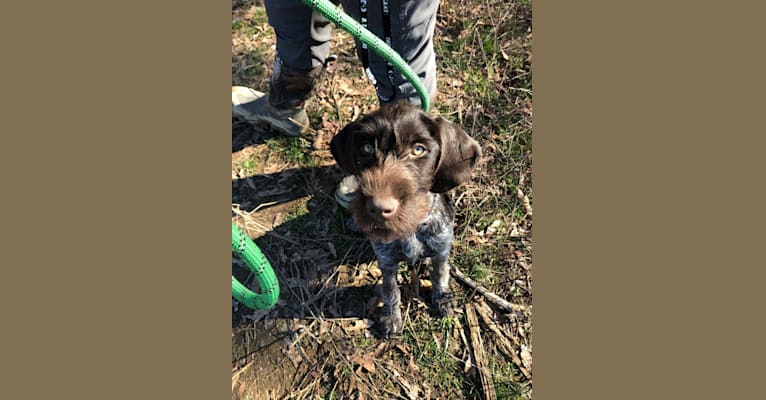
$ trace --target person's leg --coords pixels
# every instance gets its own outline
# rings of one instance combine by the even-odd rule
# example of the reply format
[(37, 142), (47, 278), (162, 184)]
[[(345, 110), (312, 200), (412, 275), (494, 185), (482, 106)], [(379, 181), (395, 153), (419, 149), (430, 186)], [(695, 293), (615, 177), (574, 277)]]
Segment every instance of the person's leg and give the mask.
[[(410, 1), (402, 0), (342, 0), (344, 10), (358, 21), (366, 22), (367, 28), (380, 38), (390, 37), (390, 45), (409, 65), (422, 80), (430, 99), (436, 95), (436, 66), (433, 39), (439, 0), (429, 0)], [(357, 40), (357, 52), (363, 63), (367, 60), (369, 71), (373, 76), (380, 103), (384, 104), (404, 100), (416, 105), (420, 105), (420, 98), (413, 86), (398, 72), (372, 50), (365, 50), (363, 45)], [(385, 15), (388, 9), (388, 17)]]
[(298, 0), (265, 0), (265, 6), (270, 24), (275, 30), (277, 55), (282, 60), (284, 65), (293, 70), (307, 71), (322, 67), (325, 60), (329, 54), (330, 49), (331, 29), (330, 21)]
[(305, 102), (311, 95), (313, 89), (320, 77), (324, 62), (330, 52), (331, 26), (328, 20), (297, 0), (266, 0), (265, 5), (270, 24), (275, 31), (277, 53), (269, 86), (269, 94), (264, 94), (248, 88), (239, 87), (233, 88), (233, 113), (251, 123), (265, 123), (284, 134), (297, 136), (306, 131), (309, 123), (304, 107)]

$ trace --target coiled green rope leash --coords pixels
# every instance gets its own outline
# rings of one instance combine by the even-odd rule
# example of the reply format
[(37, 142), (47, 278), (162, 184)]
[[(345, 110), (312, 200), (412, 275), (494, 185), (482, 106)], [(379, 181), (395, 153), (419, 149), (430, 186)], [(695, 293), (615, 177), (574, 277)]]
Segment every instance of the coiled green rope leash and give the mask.
[[(269, 309), (275, 305), (279, 297), (280, 288), (273, 270), (269, 262), (254, 242), (238, 228), (236, 224), (232, 223), (232, 251), (240, 257), (254, 274), (259, 286), (261, 293), (253, 292), (232, 276), (232, 296), (241, 303), (252, 309)], [(402, 57), (383, 41), (342, 11), (328, 0), (302, 0), (304, 4), (314, 9), (335, 24), (362, 42), (393, 65), (413, 86), (421, 99), (421, 106), (424, 111), (428, 111), (430, 106), (428, 94), (422, 82)]]
[(280, 290), (279, 285), (274, 272), (269, 262), (254, 242), (245, 234), (240, 230), (236, 224), (232, 223), (232, 251), (240, 257), (254, 274), (259, 286), (261, 293), (256, 293), (250, 290), (232, 276), (232, 296), (241, 303), (252, 309), (268, 309), (274, 306), (278, 299)]

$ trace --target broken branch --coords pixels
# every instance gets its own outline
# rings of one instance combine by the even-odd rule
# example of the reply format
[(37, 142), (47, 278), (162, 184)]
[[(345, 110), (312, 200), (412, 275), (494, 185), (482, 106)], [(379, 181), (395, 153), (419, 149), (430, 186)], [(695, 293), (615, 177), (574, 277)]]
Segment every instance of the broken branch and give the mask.
[(463, 274), (460, 270), (453, 266), (451, 267), (451, 273), (455, 278), (465, 285), (474, 290), (486, 298), (490, 302), (498, 307), (503, 311), (509, 313), (528, 310), (528, 306), (515, 304), (509, 302), (496, 295)]

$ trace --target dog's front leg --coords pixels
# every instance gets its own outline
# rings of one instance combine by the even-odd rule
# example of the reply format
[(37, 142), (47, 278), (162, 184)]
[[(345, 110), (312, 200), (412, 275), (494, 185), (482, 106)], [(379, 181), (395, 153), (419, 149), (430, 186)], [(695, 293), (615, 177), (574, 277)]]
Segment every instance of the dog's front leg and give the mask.
[(389, 338), (401, 331), (402, 325), (402, 319), (400, 307), (401, 299), (400, 290), (397, 284), (397, 277), (398, 265), (395, 263), (380, 263), (379, 266), (382, 273), (382, 299), (384, 306), (381, 313), (380, 320), (383, 337)]
[(451, 316), (453, 312), (454, 301), (453, 294), (449, 286), (450, 268), (447, 256), (434, 256), (432, 259), (432, 264), (431, 281), (433, 286), (432, 297), (432, 305), (439, 316)]

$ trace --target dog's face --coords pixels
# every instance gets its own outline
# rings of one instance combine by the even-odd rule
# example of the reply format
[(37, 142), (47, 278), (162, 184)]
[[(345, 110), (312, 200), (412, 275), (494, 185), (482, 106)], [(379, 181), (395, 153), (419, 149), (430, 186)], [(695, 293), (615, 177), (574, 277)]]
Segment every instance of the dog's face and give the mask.
[(373, 240), (390, 241), (411, 234), (425, 217), (431, 204), (428, 192), (443, 193), (468, 180), (471, 172), (481, 154), (480, 146), (458, 126), (440, 117), (433, 117), (416, 107), (403, 103), (386, 105), (348, 125), (332, 139), (330, 146), (332, 155), (343, 170), (358, 177), (359, 189), (349, 208), (357, 225)]

